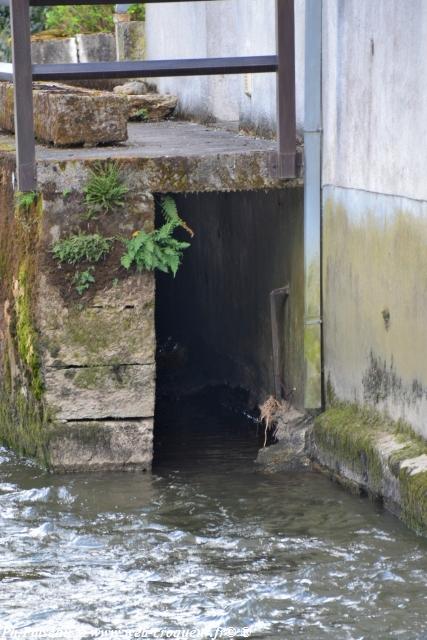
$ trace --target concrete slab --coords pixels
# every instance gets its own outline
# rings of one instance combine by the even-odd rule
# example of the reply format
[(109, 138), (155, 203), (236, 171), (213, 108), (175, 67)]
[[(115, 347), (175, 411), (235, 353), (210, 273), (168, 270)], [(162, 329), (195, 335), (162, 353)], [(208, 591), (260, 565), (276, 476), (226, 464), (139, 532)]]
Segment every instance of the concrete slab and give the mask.
[[(154, 192), (189, 192), (246, 190), (280, 188), (291, 186), (300, 186), (302, 182), (302, 151), (297, 152), (298, 177), (292, 180), (280, 180), (275, 177), (276, 155), (276, 142), (242, 134), (222, 128), (217, 128), (188, 122), (169, 121), (156, 123), (130, 123), (128, 129), (128, 140), (118, 145), (89, 148), (55, 148), (37, 145), (37, 155), (40, 187), (59, 179), (58, 168), (59, 162), (65, 189), (76, 179), (78, 173), (91, 163), (111, 159), (121, 161), (126, 167), (137, 188)], [(9, 135), (0, 135), (0, 152), (13, 151), (14, 139)]]

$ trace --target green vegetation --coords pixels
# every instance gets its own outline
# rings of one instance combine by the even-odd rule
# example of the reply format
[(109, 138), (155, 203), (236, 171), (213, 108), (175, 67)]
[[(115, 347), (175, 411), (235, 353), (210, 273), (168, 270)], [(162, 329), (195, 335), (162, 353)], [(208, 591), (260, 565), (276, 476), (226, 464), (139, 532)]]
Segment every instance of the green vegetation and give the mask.
[(145, 19), (145, 6), (142, 4), (134, 4), (129, 8), (128, 12), (131, 16), (131, 20), (140, 21), (144, 21)]
[(413, 529), (425, 535), (427, 532), (427, 472), (422, 472), (411, 474), (405, 469), (401, 469), (399, 475), (402, 498), (402, 519)]
[(133, 117), (140, 120), (145, 121), (147, 121), (149, 117), (149, 114), (148, 109), (144, 108), (142, 108), (137, 111), (137, 113), (136, 111)]
[[(113, 19), (114, 5), (93, 5), (91, 6), (61, 6), (47, 8), (37, 7), (30, 8), (31, 30), (33, 34), (42, 32), (47, 29), (51, 32), (51, 36), (69, 37), (81, 33), (114, 32), (114, 23)], [(10, 11), (8, 7), (0, 7), (0, 59), (8, 62), (11, 58), (10, 29)], [(129, 10), (132, 20), (145, 20), (145, 8), (143, 4), (132, 4)]]
[(86, 270), (81, 272), (79, 271), (76, 272), (73, 279), (73, 283), (78, 293), (81, 295), (96, 281), (93, 274), (94, 270), (94, 267), (90, 267)]
[(80, 233), (71, 235), (66, 238), (55, 242), (52, 247), (52, 252), (55, 258), (60, 262), (74, 265), (81, 262), (96, 263), (107, 256), (111, 249), (113, 239), (101, 236), (99, 233), (91, 234)]
[(16, 336), (18, 352), (22, 361), (26, 368), (32, 392), (36, 400), (40, 400), (43, 392), (43, 382), (41, 372), (41, 366), (37, 348), (37, 335), (33, 325), (31, 309), (30, 283), (28, 262), (26, 261), (21, 264), (18, 276), (18, 291), (16, 301)]
[(405, 460), (410, 460), (427, 454), (427, 441), (414, 432), (410, 425), (402, 421), (394, 421), (372, 409), (359, 407), (351, 404), (338, 403), (316, 418), (314, 426), (314, 434), (316, 445), (322, 450), (333, 455), (349, 466), (349, 468), (363, 476), (367, 473), (371, 487), (377, 494), (382, 494), (382, 484), (385, 478), (383, 468), (384, 462), (381, 458), (381, 436), (391, 435), (402, 448), (397, 449), (388, 457), (387, 464), (389, 470), (399, 480), (402, 509), (401, 517), (410, 527), (420, 532), (427, 533), (427, 472), (412, 473), (400, 464)]
[[(10, 11), (8, 7), (0, 7), (0, 60), (5, 61), (11, 59), (10, 32)], [(46, 9), (39, 7), (31, 7), (30, 11), (31, 29), (32, 33), (39, 32), (45, 28)]]
[(110, 5), (84, 6), (74, 6), (56, 6), (48, 9), (46, 13), (46, 28), (49, 30), (56, 30), (60, 32), (65, 36), (72, 36), (81, 33), (112, 32), (114, 29), (113, 14), (114, 16), (114, 6)]
[(22, 390), (12, 394), (3, 389), (0, 393), (0, 442), (4, 445), (9, 447), (21, 455), (35, 457), (44, 467), (49, 467), (49, 458), (47, 452), (47, 444), (49, 436), (48, 426), (51, 419), (41, 402), (36, 402), (31, 395), (27, 396)]
[[(50, 30), (54, 30), (60, 32), (65, 36), (71, 36), (82, 33), (87, 33), (112, 32), (114, 29), (114, 5), (91, 5), (89, 6), (58, 6), (47, 9), (45, 15), (45, 27)], [(132, 20), (145, 20), (145, 7), (139, 4), (135, 4), (130, 7), (129, 12)]]
[(22, 209), (27, 211), (37, 202), (38, 196), (37, 192), (29, 191), (31, 192), (22, 192), (18, 191), (15, 196), (15, 200), (17, 208), (22, 210)]
[(158, 229), (148, 232), (142, 230), (135, 232), (130, 240), (124, 240), (126, 251), (122, 257), (121, 263), (124, 268), (129, 269), (134, 265), (138, 271), (159, 269), (164, 272), (170, 272), (175, 276), (181, 263), (183, 251), (191, 245), (187, 242), (182, 242), (173, 237), (173, 233), (178, 227), (182, 227), (192, 234), (190, 230), (178, 214), (176, 204), (171, 196), (166, 196), (160, 203), (165, 220), (165, 224)]
[(319, 448), (327, 452), (331, 452), (344, 462), (353, 470), (363, 475), (367, 468), (369, 477), (376, 489), (380, 489), (382, 474), (382, 467), (376, 444), (376, 437), (379, 432), (389, 431), (391, 426), (386, 427), (385, 421), (379, 414), (361, 409), (354, 405), (341, 404), (329, 409), (315, 420), (314, 433), (316, 443)]
[(96, 217), (100, 213), (110, 213), (115, 209), (124, 206), (124, 198), (129, 190), (124, 183), (120, 175), (119, 169), (115, 163), (110, 162), (105, 165), (97, 164), (90, 174), (89, 180), (84, 188), (85, 202), (88, 208), (87, 217), (92, 218)]

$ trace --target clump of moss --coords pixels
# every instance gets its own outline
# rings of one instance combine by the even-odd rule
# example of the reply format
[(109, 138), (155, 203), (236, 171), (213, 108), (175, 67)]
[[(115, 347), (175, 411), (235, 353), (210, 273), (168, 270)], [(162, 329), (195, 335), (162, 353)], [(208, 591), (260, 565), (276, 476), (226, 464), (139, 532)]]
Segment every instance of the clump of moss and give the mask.
[(18, 352), (28, 374), (31, 390), (37, 400), (41, 399), (44, 387), (41, 371), (41, 365), (37, 347), (37, 334), (34, 328), (32, 318), (31, 303), (30, 280), (29, 274), (28, 261), (24, 261), (19, 269), (16, 302), (16, 336)]
[(48, 431), (47, 426), (50, 419), (42, 403), (35, 401), (30, 394), (25, 394), (23, 390), (12, 395), (4, 389), (0, 393), (0, 442), (17, 452), (19, 455), (33, 457), (46, 467), (49, 468), (49, 458), (47, 446), (48, 442)]
[(401, 469), (399, 475), (402, 498), (402, 518), (407, 525), (416, 531), (425, 534), (427, 531), (427, 471), (414, 474), (410, 474), (407, 469)]
[(331, 408), (317, 418), (314, 425), (314, 437), (319, 448), (332, 453), (344, 461), (355, 471), (362, 475), (367, 472), (371, 486), (380, 493), (383, 472), (380, 454), (381, 445), (380, 440), (381, 435), (386, 434), (393, 436), (396, 442), (404, 445), (389, 456), (387, 463), (390, 470), (399, 481), (401, 494), (401, 518), (411, 528), (423, 533), (427, 533), (427, 472), (410, 473), (408, 469), (401, 466), (402, 462), (427, 454), (427, 441), (414, 432), (410, 425), (402, 421), (396, 422), (372, 409), (342, 403)]
[(332, 452), (342, 459), (355, 471), (362, 475), (367, 472), (375, 490), (380, 490), (382, 475), (382, 463), (376, 445), (376, 435), (383, 430), (383, 423), (381, 417), (377, 414), (362, 410), (353, 405), (344, 404), (330, 409), (316, 418), (314, 425), (314, 434), (317, 445), (321, 448)]

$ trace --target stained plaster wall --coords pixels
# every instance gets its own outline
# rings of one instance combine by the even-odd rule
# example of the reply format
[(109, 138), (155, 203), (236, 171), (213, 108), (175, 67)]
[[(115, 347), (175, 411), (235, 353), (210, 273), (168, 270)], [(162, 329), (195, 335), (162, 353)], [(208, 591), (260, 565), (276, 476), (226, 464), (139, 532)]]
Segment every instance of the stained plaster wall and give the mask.
[(427, 338), (427, 185), (425, 180), (427, 124), (427, 70), (424, 64), (427, 38), (427, 4), (421, 0), (409, 0), (403, 3), (398, 0), (324, 0), (323, 25), (323, 114), (324, 130), (323, 163), (323, 271), (325, 383), (339, 399), (369, 404), (388, 411), (393, 418), (404, 418), (422, 435), (427, 436), (427, 361), (425, 354)]
[[(159, 59), (258, 55), (270, 55), (276, 51), (275, 0), (219, 0), (214, 2), (197, 2), (150, 4), (146, 6), (146, 58)], [(228, 76), (173, 78), (158, 79), (157, 84), (161, 92), (169, 92), (179, 97), (179, 109), (182, 114), (207, 120), (214, 119), (240, 122), (243, 126), (265, 132), (276, 132), (276, 74), (253, 74), (251, 96), (247, 95), (243, 76)], [(303, 115), (304, 59), (304, 0), (295, 0), (296, 32), (297, 122), (302, 127)]]

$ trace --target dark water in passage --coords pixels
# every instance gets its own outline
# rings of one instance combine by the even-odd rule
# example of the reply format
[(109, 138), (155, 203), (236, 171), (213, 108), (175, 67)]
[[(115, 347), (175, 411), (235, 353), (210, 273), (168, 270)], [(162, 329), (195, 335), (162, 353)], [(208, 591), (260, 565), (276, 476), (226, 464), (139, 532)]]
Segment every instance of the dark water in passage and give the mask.
[[(0, 637), (129, 638), (131, 631), (155, 629), (174, 631), (177, 637), (210, 637), (218, 627), (249, 628), (234, 637), (260, 639), (346, 639), (427, 638), (427, 544), (367, 500), (354, 498), (318, 475), (262, 475), (252, 464), (256, 451), (255, 427), (244, 419), (224, 412), (217, 416), (198, 401), (175, 404), (162, 414), (159, 438), (162, 461), (151, 476), (125, 474), (49, 477), (30, 464), (21, 464), (10, 454), (1, 450), (0, 481)], [(179, 427), (179, 440), (171, 427)]]

